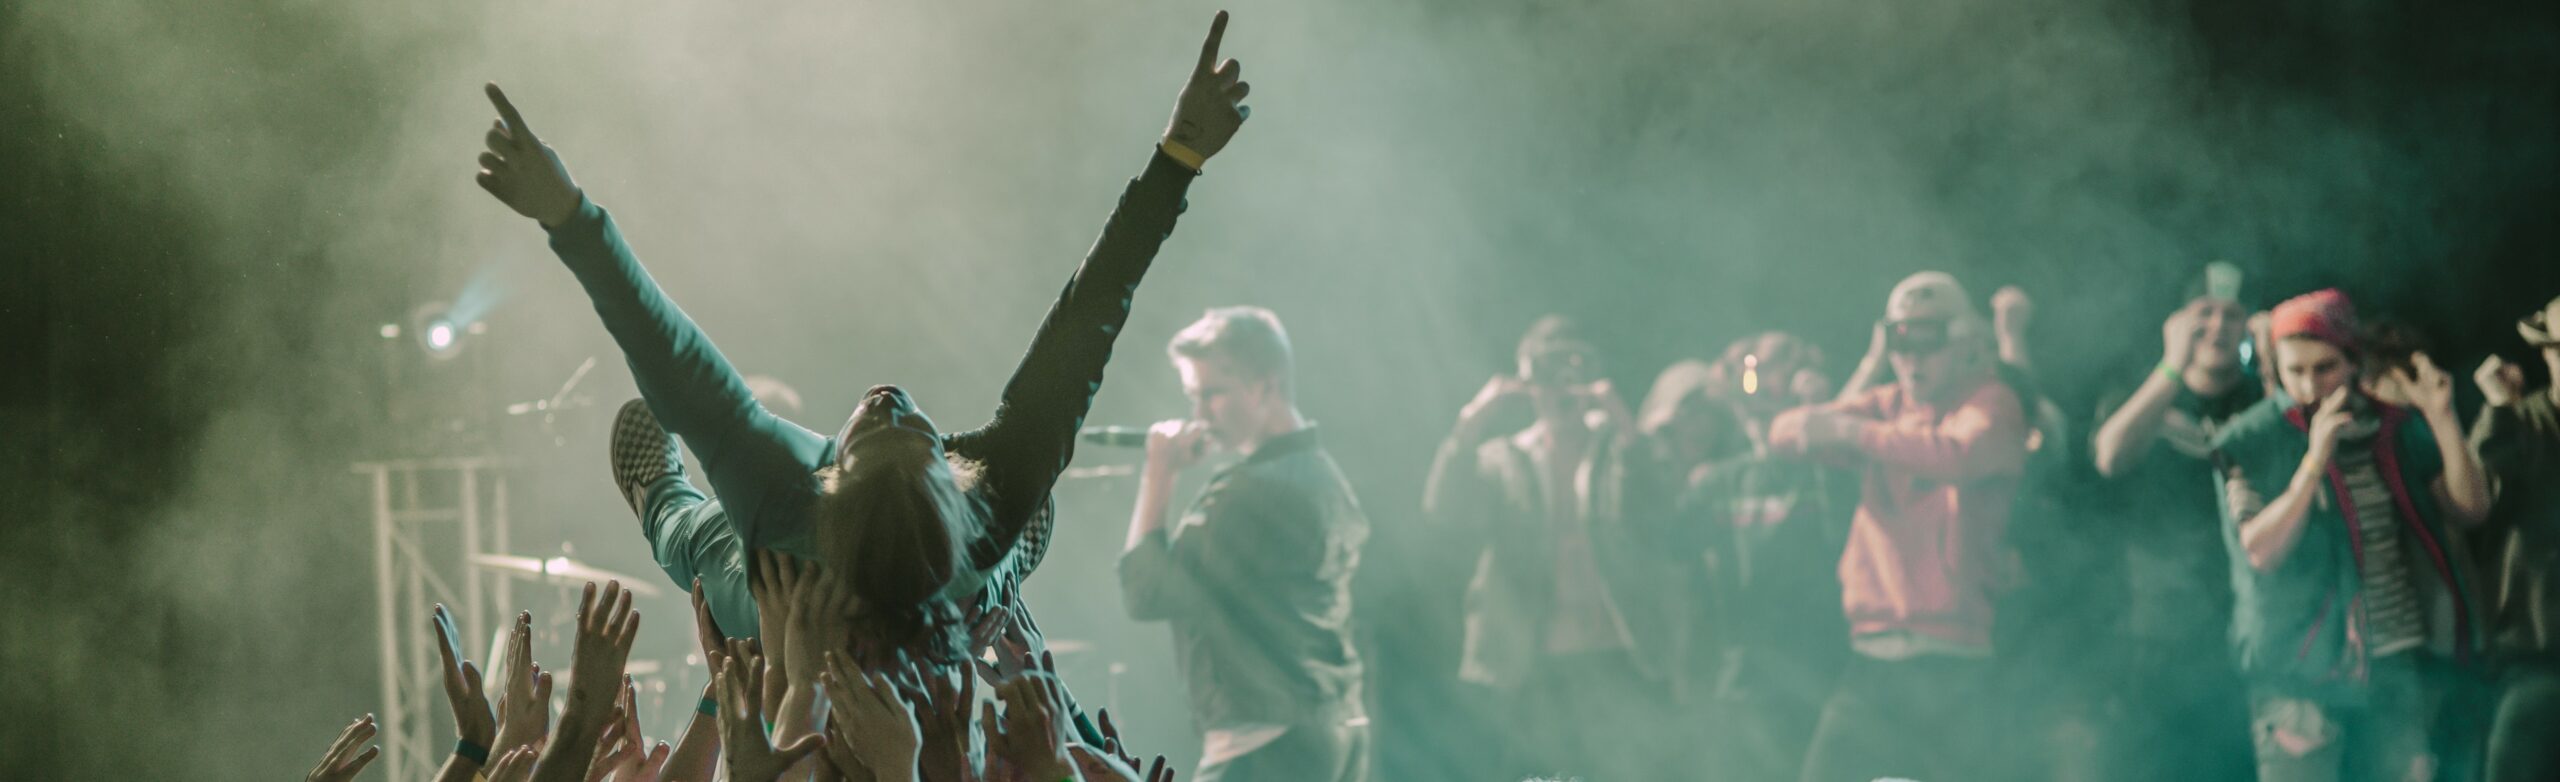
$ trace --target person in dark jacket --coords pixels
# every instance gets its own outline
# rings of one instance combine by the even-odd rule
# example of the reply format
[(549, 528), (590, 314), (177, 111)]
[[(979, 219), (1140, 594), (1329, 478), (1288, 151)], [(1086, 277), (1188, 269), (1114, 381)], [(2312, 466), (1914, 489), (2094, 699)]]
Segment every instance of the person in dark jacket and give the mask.
[[(2497, 501), (2481, 538), (2489, 618), (2485, 622), (2493, 657), (2500, 666), (2500, 695), (2488, 740), (2487, 780), (2495, 782), (2560, 779), (2560, 749), (2549, 738), (2560, 733), (2560, 382), (2528, 394), (2522, 369), (2493, 356), (2474, 375), (2487, 403), (2474, 424), (2470, 438), (2497, 490)], [(2560, 323), (2560, 298), (2519, 322), (2518, 330), (2555, 376), (2560, 376), (2560, 341), (2553, 326)]]
[[(869, 390), (836, 435), (830, 438), (781, 419), (757, 404), (739, 374), (707, 337), (650, 279), (609, 214), (574, 183), (557, 154), (540, 140), (494, 83), (487, 90), (500, 115), (479, 158), (478, 184), (515, 211), (542, 224), (556, 253), (576, 277), (621, 349), (654, 418), (693, 448), (718, 496), (723, 524), (693, 524), (680, 529), (642, 524), (656, 548), (670, 535), (737, 536), (744, 550), (770, 549), (815, 561), (844, 576), (860, 606), (851, 620), (861, 636), (880, 646), (950, 663), (963, 657), (962, 605), (1009, 608), (1020, 579), (1036, 564), (1049, 519), (1050, 490), (1072, 455), (1074, 439), (1128, 312), (1134, 291), (1183, 208), (1183, 195), (1205, 161), (1225, 147), (1243, 121), (1246, 87), (1234, 62), (1216, 59), (1227, 16), (1220, 13), (1179, 97), (1168, 130), (1039, 328), (986, 426), (956, 434), (941, 432), (904, 390), (886, 384)], [(740, 556), (690, 563), (724, 627), (752, 627), (753, 609)], [(702, 500), (680, 476), (669, 472), (649, 483), (643, 511)], [(723, 547), (679, 544), (674, 548), (715, 552)]]
[[(1131, 618), (1170, 624), (1195, 723), (1205, 732), (1203, 757), (1193, 778), (1205, 782), (1362, 782), (1367, 776), (1371, 748), (1361, 696), (1362, 663), (1353, 646), (1351, 585), (1370, 526), (1351, 488), (1294, 402), (1293, 354), (1283, 327), (1268, 309), (1233, 307), (1211, 311), (1173, 338), (1169, 350), (1193, 409), (1191, 417), (1157, 423), (1149, 432), (1146, 462), (1119, 572), (1125, 606)], [(1217, 472), (1176, 521), (1168, 522), (1171, 495), (1180, 473), (1215, 449), (1241, 457)]]

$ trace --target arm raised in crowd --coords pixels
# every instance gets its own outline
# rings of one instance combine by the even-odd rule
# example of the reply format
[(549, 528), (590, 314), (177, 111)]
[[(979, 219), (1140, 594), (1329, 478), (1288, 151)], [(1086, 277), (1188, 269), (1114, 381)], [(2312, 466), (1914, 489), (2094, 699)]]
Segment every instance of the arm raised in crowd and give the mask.
[(2452, 379), (2423, 352), (2412, 354), (2411, 365), (2396, 371), (2398, 379), (2426, 424), (2442, 460), (2443, 470), (2431, 487), (2440, 506), (2460, 525), (2477, 524), (2488, 518), (2493, 498), (2490, 481), (2477, 455), (2466, 438), (2456, 412)]
[(352, 722), (335, 740), (319, 764), (306, 777), (306, 782), (347, 782), (353, 779), (380, 754), (379, 745), (367, 745), (377, 733), (378, 728), (372, 715), (367, 715)]
[(454, 716), (458, 738), (457, 747), (435, 778), (439, 782), (469, 782), (487, 763), (497, 730), (496, 719), (483, 688), (479, 668), (462, 656), (457, 632), (445, 607), (439, 603), (433, 611), (429, 621), (437, 637), (445, 691)]
[(981, 440), (988, 456), (982, 477), (997, 502), (993, 528), (974, 555), (979, 567), (991, 567), (1013, 548), (1072, 457), (1076, 434), (1100, 385), (1115, 342), (1129, 316), (1136, 289), (1182, 210), (1183, 196), (1204, 161), (1224, 148), (1243, 122), (1247, 85), (1239, 80), (1241, 66), (1232, 59), (1221, 62), (1218, 53), (1228, 16), (1222, 11), (1215, 18), (1194, 67), (1180, 93), (1164, 140), (1139, 179), (1132, 181), (1097, 240), (1040, 324), (1026, 353), (1003, 390), (993, 419), (984, 428), (958, 437)]
[[(661, 782), (711, 782), (719, 771), (720, 737), (717, 716), (717, 690), (707, 683), (700, 698), (704, 708), (698, 708), (674, 747), (661, 775)], [(697, 639), (708, 673), (715, 678), (724, 667), (727, 638), (710, 613), (700, 580), (696, 577), (691, 588), (691, 599), (696, 622)]]
[(773, 782), (786, 771), (822, 748), (826, 741), (822, 735), (810, 735), (777, 749), (766, 736), (763, 720), (764, 707), (763, 660), (751, 653), (734, 653), (727, 657), (714, 685), (719, 693), (719, 720), (724, 741), (728, 777), (731, 782)]
[(825, 457), (825, 438), (772, 415), (756, 402), (741, 376), (699, 327), (654, 283), (607, 212), (583, 194), (553, 149), (540, 140), (496, 84), (485, 88), (501, 117), (487, 133), (487, 150), (479, 156), (478, 184), (521, 215), (537, 220), (549, 234), (551, 248), (578, 280), (629, 364), (638, 387), (658, 420), (696, 453), (734, 518), (754, 518), (751, 506), (761, 500), (760, 484), (747, 479), (801, 478)]
[(2192, 362), (2195, 342), (2202, 336), (2204, 303), (2199, 300), (2173, 313), (2163, 325), (2164, 356), (2157, 370), (2147, 375), (2140, 387), (2111, 415), (2107, 417), (2093, 437), (2094, 462), (2099, 473), (2109, 477), (2119, 477), (2140, 463), (2151, 451), (2166, 415), (2183, 388), (2182, 374)]
[(567, 702), (531, 777), (537, 782), (578, 782), (584, 779), (596, 753), (598, 740), (606, 725), (623, 683), (624, 671), (640, 620), (638, 612), (630, 608), (631, 594), (621, 588), (618, 581), (610, 581), (600, 593), (592, 581), (586, 585), (580, 604)]
[(1492, 377), (1461, 410), (1450, 433), (1439, 446), (1426, 482), (1423, 500), (1424, 517), (1433, 524), (1465, 528), (1480, 523), (1489, 509), (1485, 506), (1491, 489), (1484, 478), (1477, 454), (1489, 436), (1488, 430), (1504, 408), (1524, 404), (1529, 394), (1525, 379), (1506, 374)]
[(892, 677), (883, 673), (862, 670), (841, 652), (831, 651), (827, 654), (827, 673), (822, 681), (832, 709), (827, 752), (837, 771), (852, 782), (916, 782), (922, 734), (914, 708), (901, 698)]

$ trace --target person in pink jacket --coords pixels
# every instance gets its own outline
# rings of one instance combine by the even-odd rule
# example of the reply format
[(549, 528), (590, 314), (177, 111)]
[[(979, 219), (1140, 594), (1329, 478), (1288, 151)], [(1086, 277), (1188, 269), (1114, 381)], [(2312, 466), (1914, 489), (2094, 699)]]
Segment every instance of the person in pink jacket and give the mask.
[(1943, 273), (1924, 271), (1895, 286), (1879, 328), (1896, 382), (1822, 405), (1789, 411), (1771, 423), (1771, 451), (1855, 465), (1862, 473), (1861, 496), (1838, 568), (1854, 655), (1820, 721), (1802, 774), (1807, 782), (1902, 776), (1925, 779), (1979, 778), (1999, 752), (1980, 716), (1992, 679), (1993, 597), (2016, 568), (2004, 537), (2026, 459), (2031, 426), (2017, 392), (1999, 379), (1990, 330), (1956, 279)]

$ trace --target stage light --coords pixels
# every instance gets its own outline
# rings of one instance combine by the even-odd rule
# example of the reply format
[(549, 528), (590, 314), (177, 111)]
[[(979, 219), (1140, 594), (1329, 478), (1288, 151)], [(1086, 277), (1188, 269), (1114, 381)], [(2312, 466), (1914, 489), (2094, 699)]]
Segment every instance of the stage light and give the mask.
[[(429, 302), (416, 308), (411, 314), (407, 331), (414, 334), (420, 349), (433, 359), (449, 359), (461, 351), (465, 335), (472, 332), (448, 305), (442, 302)], [(386, 326), (383, 332), (387, 335), (398, 333)]]
[(1744, 358), (1744, 370), (1742, 380), (1742, 390), (1747, 395), (1756, 395), (1760, 384), (1757, 368), (1757, 355), (1746, 354)]

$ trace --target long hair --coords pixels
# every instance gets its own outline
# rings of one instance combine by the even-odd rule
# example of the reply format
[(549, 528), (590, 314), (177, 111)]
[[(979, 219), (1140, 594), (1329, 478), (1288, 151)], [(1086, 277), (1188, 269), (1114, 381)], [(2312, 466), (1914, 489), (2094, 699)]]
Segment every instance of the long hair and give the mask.
[(967, 548), (982, 535), (988, 513), (985, 502), (966, 489), (967, 477), (941, 458), (857, 458), (852, 465), (822, 470), (820, 495), (815, 505), (814, 540), (822, 562), (848, 585), (857, 601), (851, 620), (856, 637), (917, 659), (948, 664), (965, 659), (966, 631), (958, 606), (945, 591), (968, 564)]

